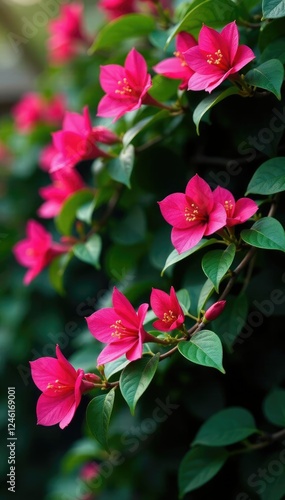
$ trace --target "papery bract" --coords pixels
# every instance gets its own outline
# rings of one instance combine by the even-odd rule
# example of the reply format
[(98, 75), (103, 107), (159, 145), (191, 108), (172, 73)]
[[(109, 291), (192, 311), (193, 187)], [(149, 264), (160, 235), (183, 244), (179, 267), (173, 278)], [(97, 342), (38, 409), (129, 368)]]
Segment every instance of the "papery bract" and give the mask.
[(33, 280), (53, 259), (69, 250), (69, 246), (60, 244), (53, 241), (50, 233), (46, 231), (44, 226), (33, 220), (28, 221), (26, 230), (27, 238), (17, 243), (13, 248), (13, 252), (18, 262), (22, 265), (29, 268), (24, 278), (24, 284), (28, 285)]
[(154, 101), (147, 93), (152, 84), (150, 75), (147, 72), (147, 65), (145, 60), (142, 55), (133, 48), (129, 53), (126, 58), (124, 67), (116, 64), (112, 64), (100, 67), (100, 83), (106, 94), (99, 103), (97, 115), (104, 117), (114, 117), (114, 121), (121, 117), (127, 112), (138, 109), (143, 103), (147, 104)]
[(91, 121), (87, 105), (83, 111), (83, 115), (73, 112), (66, 112), (63, 123), (62, 130), (52, 133), (53, 145), (57, 152), (52, 161), (50, 173), (62, 168), (69, 168), (73, 167), (82, 160), (95, 159), (99, 157), (109, 157), (108, 153), (100, 149), (96, 144), (97, 141), (107, 144), (112, 144), (120, 139), (111, 131), (105, 127), (93, 127)]
[(32, 378), (37, 387), (43, 392), (38, 400), (36, 409), (37, 417), (37, 423), (41, 425), (48, 426), (54, 425), (59, 423), (61, 429), (65, 428), (71, 421), (80, 402), (83, 393), (94, 388), (94, 383), (100, 382), (100, 378), (93, 374), (85, 374), (82, 369), (76, 370), (68, 361), (61, 352), (58, 344), (56, 347), (56, 358), (50, 357), (43, 357), (30, 362)]
[(58, 154), (57, 150), (53, 144), (51, 143), (46, 146), (41, 150), (39, 158), (39, 165), (41, 169), (47, 172), (51, 169), (51, 165), (54, 157)]
[(151, 293), (150, 300), (151, 306), (154, 312), (159, 319), (154, 322), (153, 326), (159, 330), (164, 331), (168, 331), (173, 330), (177, 328), (183, 324), (184, 320), (184, 314), (177, 297), (173, 286), (170, 289), (170, 294), (158, 289), (153, 288)]
[(244, 222), (254, 215), (258, 209), (258, 205), (254, 201), (249, 198), (240, 198), (236, 202), (231, 192), (224, 188), (218, 186), (213, 192), (213, 196), (215, 201), (223, 205), (226, 211), (227, 217), (226, 226), (231, 227), (235, 225), (240, 224)]
[(165, 220), (173, 226), (171, 237), (172, 242), (178, 253), (184, 252), (195, 246), (201, 240), (203, 236), (211, 235), (226, 225), (226, 211), (222, 204), (215, 201), (209, 185), (197, 174), (187, 184), (185, 193), (175, 193), (168, 196), (158, 204)]
[(22, 99), (13, 107), (12, 114), (15, 120), (16, 127), (20, 132), (27, 133), (33, 130), (39, 123), (55, 126), (62, 122), (65, 110), (65, 101), (63, 96), (57, 95), (50, 99), (46, 99), (43, 95), (31, 92), (24, 95)]
[(89, 330), (96, 339), (100, 341), (108, 344), (100, 354), (97, 360), (98, 365), (104, 364), (114, 360), (125, 354), (131, 362), (142, 357), (142, 346), (143, 342), (147, 341), (148, 335), (143, 326), (144, 319), (148, 308), (148, 304), (142, 304), (136, 312), (132, 305), (124, 295), (114, 286), (112, 298), (113, 304), (113, 308), (104, 308), (95, 312), (90, 316), (86, 318)]
[(61, 6), (60, 16), (56, 19), (49, 22), (48, 28), (50, 33), (50, 37), (47, 42), (48, 53), (50, 61), (55, 64), (60, 64), (71, 60), (77, 53), (79, 44), (87, 43), (87, 37), (84, 32), (82, 24), (83, 12), (83, 5), (79, 3), (71, 3), (73, 4)]
[(174, 79), (181, 79), (182, 81), (178, 88), (182, 89), (186, 89), (188, 85), (189, 78), (195, 73), (188, 65), (185, 59), (184, 54), (188, 49), (197, 45), (197, 42), (193, 36), (186, 32), (181, 32), (177, 35), (176, 42), (176, 50), (174, 53), (175, 57), (169, 58), (162, 61), (157, 64), (153, 68), (155, 72), (169, 78)]
[(98, 4), (98, 6), (105, 14), (110, 20), (115, 19), (123, 15), (136, 12), (137, 11), (136, 4), (136, 0), (101, 0)]
[(255, 58), (253, 51), (246, 45), (239, 45), (239, 33), (235, 21), (225, 26), (220, 34), (214, 29), (204, 25), (201, 30), (198, 39), (198, 45), (187, 50), (184, 54), (185, 60), (194, 73), (189, 79), (188, 90), (205, 90), (210, 92), (218, 86), (225, 80), (235, 74), (247, 64)]
[(79, 174), (73, 169), (62, 169), (51, 173), (52, 185), (40, 188), (39, 193), (40, 195), (45, 201), (38, 210), (38, 216), (45, 218), (50, 218), (58, 215), (64, 203), (70, 195), (85, 187), (85, 183)]

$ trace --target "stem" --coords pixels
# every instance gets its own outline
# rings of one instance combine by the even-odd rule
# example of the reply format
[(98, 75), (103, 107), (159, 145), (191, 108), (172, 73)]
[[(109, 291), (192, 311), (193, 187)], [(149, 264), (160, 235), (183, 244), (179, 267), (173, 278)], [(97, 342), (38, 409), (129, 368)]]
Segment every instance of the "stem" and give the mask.
[(240, 448), (229, 453), (231, 457), (232, 456), (233, 456), (254, 451), (260, 449), (264, 448), (280, 440), (284, 437), (285, 437), (285, 429), (281, 429), (283, 430), (277, 432), (273, 434), (267, 434), (263, 435), (260, 442), (252, 444), (248, 442), (245, 443), (245, 447), (244, 448)]

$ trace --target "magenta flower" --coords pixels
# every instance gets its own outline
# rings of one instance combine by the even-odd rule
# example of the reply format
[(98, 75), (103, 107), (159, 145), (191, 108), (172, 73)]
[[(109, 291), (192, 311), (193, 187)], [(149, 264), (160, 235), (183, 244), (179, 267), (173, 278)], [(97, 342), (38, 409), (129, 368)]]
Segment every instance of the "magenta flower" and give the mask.
[(187, 88), (189, 79), (195, 72), (188, 66), (183, 53), (192, 47), (197, 46), (197, 42), (193, 36), (186, 32), (181, 32), (177, 35), (176, 44), (176, 50), (174, 53), (175, 57), (169, 58), (162, 61), (153, 67), (154, 71), (159, 74), (172, 79), (181, 79), (182, 81), (179, 87), (182, 90)]
[(151, 306), (154, 312), (159, 319), (154, 322), (153, 326), (159, 330), (167, 332), (173, 330), (177, 328), (184, 323), (184, 314), (182, 309), (180, 305), (173, 286), (170, 289), (170, 296), (165, 292), (158, 289), (153, 288), (151, 294), (150, 300)]
[(95, 479), (100, 473), (100, 464), (94, 461), (93, 462), (89, 462), (85, 464), (82, 468), (80, 472), (80, 478), (85, 481), (91, 481)]
[(225, 80), (235, 74), (247, 64), (255, 58), (253, 51), (246, 45), (239, 45), (239, 33), (235, 21), (225, 26), (220, 33), (213, 29), (204, 25), (200, 32), (197, 46), (191, 48), (184, 53), (185, 60), (194, 73), (189, 79), (188, 90), (205, 90), (210, 92), (218, 86)]
[(168, 196), (163, 200), (159, 204), (162, 215), (167, 222), (173, 226), (171, 237), (172, 242), (178, 253), (184, 252), (195, 246), (203, 237), (214, 233), (226, 225), (226, 212), (222, 204), (217, 203), (209, 186), (197, 173), (187, 184), (185, 193), (175, 193)]
[(51, 166), (54, 156), (58, 154), (57, 150), (52, 143), (44, 147), (40, 153), (39, 160), (39, 165), (41, 169), (47, 172), (51, 169)]
[(99, 103), (97, 116), (106, 117), (114, 117), (114, 121), (120, 118), (127, 112), (140, 108), (142, 104), (154, 104), (156, 101), (147, 93), (152, 84), (150, 75), (147, 72), (147, 65), (145, 60), (142, 55), (133, 48), (129, 53), (126, 58), (124, 67), (116, 64), (112, 64), (100, 67), (100, 83), (106, 94)]
[(215, 320), (223, 311), (226, 305), (226, 301), (224, 300), (214, 303), (212, 306), (211, 305), (205, 313), (202, 321), (205, 323)]
[(50, 34), (47, 44), (50, 62), (56, 64), (61, 64), (73, 59), (78, 52), (80, 45), (89, 43), (87, 36), (84, 32), (82, 25), (83, 13), (83, 5), (79, 3), (71, 3), (73, 4), (61, 6), (60, 15), (57, 19), (50, 21), (48, 27)]
[(137, 10), (135, 6), (135, 0), (101, 0), (97, 6), (104, 12), (108, 19), (112, 20), (127, 14), (136, 12)]
[(113, 304), (113, 308), (104, 308), (95, 312), (86, 319), (91, 334), (98, 340), (108, 344), (103, 350), (99, 356), (97, 361), (98, 365), (107, 363), (116, 359), (125, 354), (128, 360), (133, 361), (142, 357), (142, 344), (148, 340), (148, 335), (143, 326), (144, 319), (149, 305), (145, 303), (140, 306), (137, 313), (126, 297), (114, 286), (112, 298)]
[(25, 133), (31, 132), (37, 125), (41, 123), (53, 126), (57, 125), (62, 122), (65, 110), (65, 104), (63, 96), (55, 96), (49, 100), (45, 99), (42, 95), (30, 92), (24, 95), (24, 97), (13, 107), (12, 112), (13, 118), (14, 116), (16, 126), (19, 131)]
[(226, 211), (227, 217), (226, 226), (231, 227), (235, 225), (240, 224), (244, 222), (254, 215), (258, 209), (258, 205), (254, 201), (249, 198), (241, 198), (236, 202), (231, 192), (224, 188), (218, 186), (213, 192), (213, 196), (215, 201), (223, 205)]
[(56, 243), (52, 240), (52, 236), (47, 232), (43, 226), (34, 220), (30, 220), (27, 224), (27, 238), (17, 243), (13, 248), (13, 252), (18, 262), (22, 265), (29, 268), (24, 278), (24, 284), (28, 285), (33, 280), (53, 259), (69, 250), (69, 246)]
[(64, 203), (70, 195), (85, 187), (85, 183), (79, 174), (73, 169), (62, 169), (52, 173), (51, 172), (52, 185), (40, 188), (39, 193), (40, 195), (45, 201), (38, 210), (38, 216), (45, 218), (49, 218), (54, 217), (59, 214)]
[(75, 370), (61, 352), (58, 344), (56, 347), (56, 359), (52, 357), (43, 357), (30, 362), (32, 378), (37, 387), (43, 392), (38, 400), (36, 409), (37, 417), (37, 424), (47, 426), (55, 425), (59, 423), (61, 429), (65, 428), (71, 421), (80, 402), (82, 394), (87, 391), (94, 389), (94, 383), (100, 382), (100, 378), (93, 374), (85, 374), (82, 369)]
[(83, 160), (94, 159), (98, 157), (109, 157), (109, 154), (99, 148), (96, 144), (97, 141), (107, 144), (112, 144), (119, 141), (117, 136), (111, 131), (105, 127), (92, 127), (89, 111), (87, 105), (83, 111), (83, 115), (73, 112), (66, 112), (63, 123), (63, 127), (61, 131), (56, 132), (52, 134), (53, 141), (53, 145), (57, 152), (52, 161), (50, 173), (62, 168), (72, 168), (79, 162)]

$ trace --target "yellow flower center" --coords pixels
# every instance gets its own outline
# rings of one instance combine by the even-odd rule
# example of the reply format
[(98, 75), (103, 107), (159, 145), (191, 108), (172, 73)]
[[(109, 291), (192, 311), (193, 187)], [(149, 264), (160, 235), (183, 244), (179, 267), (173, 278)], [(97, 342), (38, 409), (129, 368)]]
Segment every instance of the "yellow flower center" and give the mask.
[(127, 79), (128, 78), (123, 78), (123, 80), (120, 80), (116, 83), (118, 83), (119, 88), (115, 90), (116, 95), (117, 94), (124, 95), (128, 95), (132, 94), (133, 90), (130, 85)]
[(111, 337), (116, 337), (119, 339), (120, 339), (126, 335), (126, 333), (127, 329), (122, 325), (122, 320), (116, 320), (115, 324), (113, 324), (109, 327), (112, 329), (114, 329), (114, 330), (111, 335), (113, 336)]
[(226, 200), (224, 203), (224, 205), (226, 212), (228, 216), (230, 215), (233, 208), (233, 203), (230, 201)]
[(190, 208), (188, 205), (187, 207), (186, 205), (184, 214), (187, 222), (192, 222), (198, 219), (198, 218), (201, 219), (201, 215), (199, 218), (199, 208), (196, 204), (192, 203)]
[(172, 310), (169, 310), (167, 314), (166, 311), (163, 316), (162, 321), (166, 323), (172, 322), (177, 319), (177, 315), (174, 314)]
[(59, 379), (57, 379), (52, 383), (48, 383), (46, 389), (52, 389), (54, 393), (55, 392), (66, 392), (72, 390), (74, 390), (74, 387), (70, 385), (67, 385), (59, 381)]
[(180, 62), (182, 67), (186, 67), (187, 65), (187, 64), (183, 55), (180, 51), (175, 51), (174, 54), (174, 56), (180, 59)]
[(206, 60), (208, 64), (212, 64), (219, 65), (221, 64), (221, 61), (223, 57), (223, 55), (220, 49), (219, 49), (213, 54), (207, 54), (207, 58)]

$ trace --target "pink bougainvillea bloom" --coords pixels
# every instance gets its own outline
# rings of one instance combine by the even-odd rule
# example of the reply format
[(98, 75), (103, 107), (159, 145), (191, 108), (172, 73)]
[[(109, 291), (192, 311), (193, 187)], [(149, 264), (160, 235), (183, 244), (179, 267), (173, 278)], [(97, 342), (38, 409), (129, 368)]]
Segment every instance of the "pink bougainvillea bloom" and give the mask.
[(205, 323), (211, 321), (215, 320), (223, 311), (226, 305), (226, 301), (224, 300), (223, 300), (215, 303), (211, 306), (209, 308), (205, 313), (202, 321)]
[(87, 105), (83, 111), (83, 115), (73, 112), (66, 112), (63, 124), (62, 130), (52, 134), (53, 141), (53, 145), (57, 152), (52, 161), (50, 172), (63, 168), (68, 168), (73, 167), (79, 162), (83, 160), (94, 159), (98, 157), (109, 157), (108, 153), (98, 148), (96, 141), (108, 144), (113, 144), (119, 140), (115, 134), (105, 127), (92, 127), (89, 111)]
[(24, 278), (24, 284), (28, 285), (52, 260), (59, 255), (65, 253), (69, 250), (69, 246), (56, 243), (52, 240), (52, 236), (47, 232), (43, 226), (34, 220), (28, 221), (26, 230), (27, 238), (17, 243), (16, 244), (13, 249), (14, 254), (18, 262), (22, 265), (29, 268), (29, 269)]
[(213, 196), (215, 201), (223, 205), (226, 211), (227, 217), (226, 226), (231, 227), (235, 225), (240, 224), (244, 222), (254, 215), (258, 209), (258, 205), (254, 201), (249, 198), (240, 198), (236, 202), (231, 192), (224, 188), (218, 186), (213, 192)]
[(57, 19), (50, 21), (48, 28), (50, 33), (50, 37), (48, 40), (47, 45), (50, 63), (51, 62), (55, 64), (60, 64), (68, 61), (74, 58), (74, 56), (78, 53), (79, 45), (89, 43), (87, 36), (84, 32), (82, 25), (83, 13), (83, 5), (79, 3), (73, 3), (61, 6), (60, 15)]
[(91, 481), (97, 477), (100, 473), (100, 465), (96, 462), (87, 462), (82, 468), (80, 472), (80, 478), (84, 480), (85, 481)]
[(27, 93), (14, 107), (12, 110), (12, 114), (15, 120), (16, 127), (20, 132), (27, 133), (31, 131), (40, 123), (54, 126), (59, 124), (63, 119), (65, 108), (64, 98), (61, 96), (55, 96), (48, 100), (41, 95), (36, 93)]
[(41, 169), (47, 172), (51, 169), (51, 166), (54, 156), (58, 154), (57, 150), (54, 146), (53, 144), (49, 144), (43, 148), (40, 154), (39, 159), (39, 165)]
[(149, 305), (145, 303), (140, 306), (137, 313), (126, 297), (114, 286), (112, 298), (113, 304), (113, 308), (104, 308), (95, 312), (90, 316), (86, 318), (89, 330), (96, 339), (100, 341), (108, 344), (103, 350), (99, 356), (97, 361), (98, 365), (107, 363), (116, 359), (125, 354), (128, 360), (133, 361), (142, 357), (142, 343), (148, 340), (148, 335), (143, 326), (144, 319)]
[(145, 60), (142, 55), (133, 48), (129, 53), (126, 58), (124, 67), (116, 64), (112, 64), (100, 67), (100, 83), (106, 94), (99, 103), (97, 116), (106, 117), (114, 117), (114, 121), (120, 118), (127, 112), (140, 108), (142, 104), (152, 104), (156, 101), (147, 93), (152, 84), (150, 75), (147, 72), (147, 65)]
[(185, 193), (175, 193), (168, 196), (163, 200), (159, 204), (161, 212), (166, 221), (173, 226), (171, 237), (172, 242), (179, 254), (190, 249), (196, 245), (203, 237), (214, 233), (226, 225), (226, 212), (222, 204), (215, 201), (209, 185), (201, 178), (196, 174), (187, 184)]
[(188, 65), (185, 59), (184, 54), (188, 49), (197, 45), (195, 38), (187, 32), (181, 32), (177, 35), (176, 42), (176, 50), (174, 53), (175, 57), (169, 58), (162, 61), (152, 68), (159, 74), (172, 79), (181, 79), (182, 81), (178, 88), (182, 89), (182, 90), (187, 88), (189, 79), (194, 73), (194, 72)]
[(97, 6), (104, 12), (108, 19), (112, 20), (126, 14), (133, 13), (137, 11), (135, 4), (135, 0), (101, 0)]
[(54, 217), (59, 214), (64, 203), (70, 195), (85, 187), (85, 183), (79, 174), (73, 169), (62, 169), (55, 172), (51, 173), (52, 185), (40, 188), (39, 193), (42, 198), (47, 201), (41, 205), (38, 211), (39, 217), (48, 218)]
[(189, 78), (188, 90), (205, 90), (210, 92), (218, 86), (225, 80), (235, 74), (247, 64), (255, 58), (253, 51), (246, 45), (239, 45), (239, 33), (235, 22), (231, 22), (223, 28), (220, 34), (216, 30), (204, 25), (201, 29), (198, 40), (198, 45), (187, 50), (184, 54), (185, 59), (187, 63), (195, 73)]
[(172, 286), (170, 289), (170, 296), (165, 292), (158, 289), (153, 288), (151, 294), (150, 300), (151, 306), (154, 312), (159, 319), (153, 323), (153, 326), (159, 330), (166, 332), (177, 328), (184, 323), (184, 314), (177, 297), (175, 291)]
[(61, 429), (65, 428), (71, 421), (80, 402), (82, 394), (87, 391), (94, 389), (94, 383), (100, 381), (99, 377), (93, 374), (85, 374), (82, 369), (76, 370), (68, 361), (61, 352), (58, 344), (56, 347), (56, 358), (50, 357), (43, 357), (30, 362), (32, 378), (37, 387), (43, 392), (38, 400), (36, 409), (37, 417), (37, 424), (48, 426), (54, 425), (59, 423)]

